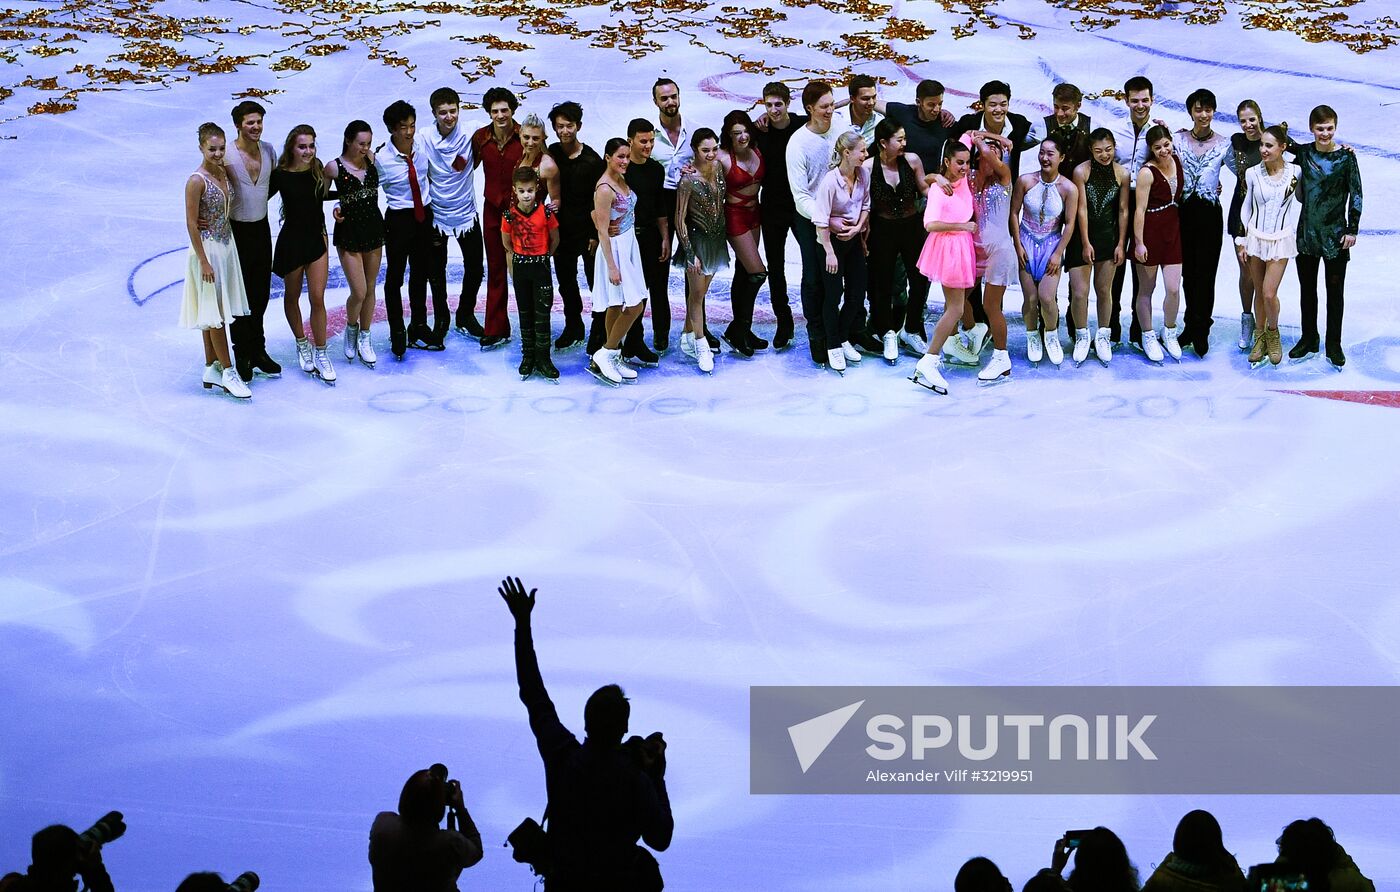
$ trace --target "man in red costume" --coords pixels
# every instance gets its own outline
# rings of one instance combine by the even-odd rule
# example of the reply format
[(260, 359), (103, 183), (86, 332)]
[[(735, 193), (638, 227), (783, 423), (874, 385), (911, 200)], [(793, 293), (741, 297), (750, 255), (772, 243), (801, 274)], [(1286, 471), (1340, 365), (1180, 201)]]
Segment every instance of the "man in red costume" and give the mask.
[[(512, 200), (512, 176), (522, 157), (523, 148), (519, 138), (519, 126), (512, 117), (519, 104), (515, 94), (503, 87), (491, 87), (483, 96), (483, 105), (491, 116), (491, 123), (477, 130), (472, 137), (474, 161), (484, 167), (483, 233), (499, 233), (503, 214)], [(510, 327), (508, 315), (506, 257), (501, 238), (485, 238), (487, 269), (487, 289), (484, 334), (480, 342), (483, 351), (498, 347), (509, 341)]]

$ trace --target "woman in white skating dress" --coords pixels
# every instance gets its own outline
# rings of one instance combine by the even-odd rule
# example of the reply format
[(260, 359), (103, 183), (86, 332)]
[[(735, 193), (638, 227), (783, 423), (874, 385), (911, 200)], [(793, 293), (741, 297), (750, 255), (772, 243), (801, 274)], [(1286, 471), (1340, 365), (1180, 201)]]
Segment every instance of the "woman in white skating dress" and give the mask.
[(250, 312), (229, 219), (232, 185), (223, 163), (226, 142), (223, 130), (214, 123), (204, 123), (198, 130), (203, 163), (188, 179), (185, 188), (186, 224), (191, 246), (187, 259), (187, 269), (180, 315), (181, 327), (202, 330), (205, 358), (204, 385), (206, 389), (218, 388), (238, 398), (248, 399), (252, 393), (239, 377), (231, 362), (225, 324), (235, 316), (247, 316)]
[(1286, 162), (1283, 155), (1288, 145), (1287, 133), (1282, 127), (1274, 126), (1266, 129), (1260, 140), (1261, 163), (1248, 169), (1245, 174), (1246, 188), (1241, 214), (1245, 235), (1234, 238), (1240, 262), (1248, 267), (1255, 286), (1256, 301), (1255, 312), (1257, 330), (1249, 359), (1251, 363), (1262, 363), (1265, 357), (1275, 366), (1282, 361), (1282, 353), (1278, 324), (1280, 307), (1278, 288), (1290, 259), (1297, 256), (1296, 237), (1300, 205), (1297, 196), (1300, 168), (1295, 164)]

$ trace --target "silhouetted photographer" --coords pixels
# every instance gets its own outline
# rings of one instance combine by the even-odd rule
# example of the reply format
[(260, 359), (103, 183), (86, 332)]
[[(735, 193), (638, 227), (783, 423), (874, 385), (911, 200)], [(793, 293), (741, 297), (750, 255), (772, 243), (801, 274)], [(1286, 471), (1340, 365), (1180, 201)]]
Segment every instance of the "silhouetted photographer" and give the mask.
[(562, 724), (544, 686), (533, 645), (531, 619), (537, 590), (526, 591), (519, 579), (506, 578), (498, 590), (515, 620), (515, 654), (518, 685), (545, 769), (548, 802), (544, 834), (529, 820), (510, 837), (517, 859), (531, 864), (543, 878), (548, 892), (595, 892), (655, 892), (664, 886), (656, 860), (638, 841), (663, 852), (671, 842), (674, 825), (664, 779), (666, 743), (659, 732), (622, 741), (628, 730), (631, 706), (618, 684), (602, 686), (589, 697), (584, 710), (586, 736), (583, 744)]
[(119, 838), (127, 830), (120, 812), (109, 813), (81, 835), (65, 825), (54, 825), (39, 831), (32, 837), (32, 862), (25, 875), (11, 874), (0, 880), (0, 889), (4, 892), (77, 892), (80, 885), (89, 892), (113, 892), (114, 887), (102, 860), (101, 851), (103, 845)]
[(258, 874), (248, 870), (231, 882), (225, 882), (217, 872), (202, 872), (191, 874), (177, 887), (176, 892), (256, 892), (260, 884)]
[[(465, 805), (460, 783), (450, 779), (445, 765), (436, 764), (411, 775), (401, 793), (397, 812), (380, 812), (370, 830), (369, 855), (375, 892), (455, 892), (457, 880), (461, 872), (479, 862), (483, 856), (480, 834)], [(439, 828), (447, 811), (447, 829)]]

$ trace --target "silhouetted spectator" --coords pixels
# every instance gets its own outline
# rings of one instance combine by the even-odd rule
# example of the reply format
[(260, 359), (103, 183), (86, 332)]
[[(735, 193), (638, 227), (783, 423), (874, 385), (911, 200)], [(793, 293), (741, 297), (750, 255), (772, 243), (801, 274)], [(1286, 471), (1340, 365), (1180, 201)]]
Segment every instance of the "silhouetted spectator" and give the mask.
[(232, 882), (226, 882), (217, 872), (197, 872), (186, 877), (177, 888), (175, 892), (252, 892), (259, 888), (260, 881), (256, 873), (250, 871), (240, 875)]
[(1011, 892), (1012, 884), (1002, 873), (996, 864), (988, 858), (979, 856), (970, 859), (961, 866), (954, 880), (954, 892)]
[(85, 840), (75, 831), (65, 825), (54, 825), (39, 831), (32, 837), (32, 862), (25, 875), (11, 874), (0, 880), (0, 888), (7, 892), (74, 892), (79, 886), (74, 876), (80, 877), (84, 886), (91, 892), (112, 892), (114, 887), (101, 858), (101, 846)]
[(1024, 884), (1022, 892), (1070, 892), (1071, 888), (1061, 874), (1053, 868), (1044, 868)]
[(624, 746), (631, 708), (621, 688), (614, 683), (598, 689), (588, 699), (584, 712), (586, 738), (582, 744), (560, 721), (544, 685), (534, 650), (530, 619), (537, 591), (526, 592), (519, 579), (506, 579), (498, 590), (515, 620), (515, 654), (518, 685), (545, 768), (548, 809), (547, 831), (550, 866), (544, 880), (548, 892), (660, 890), (662, 881), (654, 856), (637, 844), (639, 839), (657, 851), (664, 851), (671, 842), (674, 825), (665, 783), (665, 743), (658, 731), (644, 740), (633, 736)]
[[(480, 834), (465, 806), (460, 785), (448, 780), (445, 767), (436, 766), (413, 773), (406, 782), (401, 793), (397, 812), (380, 812), (370, 830), (369, 855), (375, 892), (454, 892), (461, 871), (478, 863), (483, 855)], [(444, 830), (438, 826), (449, 806), (448, 827)]]
[(1079, 839), (1077, 847), (1070, 847), (1065, 837), (1057, 843), (1052, 868), (1056, 873), (1061, 873), (1066, 865), (1070, 851), (1074, 853), (1074, 868), (1068, 878), (1068, 885), (1075, 892), (1140, 892), (1140, 881), (1137, 870), (1130, 861), (1125, 847), (1121, 840), (1108, 828), (1100, 826), (1084, 833)]
[(1181, 819), (1174, 834), (1172, 851), (1143, 886), (1143, 892), (1241, 892), (1245, 886), (1245, 877), (1235, 858), (1224, 846), (1221, 828), (1214, 816), (1204, 810), (1192, 810)]
[(1304, 874), (1308, 881), (1309, 892), (1374, 892), (1374, 884), (1362, 874), (1352, 859), (1335, 839), (1332, 829), (1319, 818), (1314, 817), (1304, 820), (1296, 820), (1287, 826), (1278, 840), (1279, 856), (1276, 863), (1286, 864)]

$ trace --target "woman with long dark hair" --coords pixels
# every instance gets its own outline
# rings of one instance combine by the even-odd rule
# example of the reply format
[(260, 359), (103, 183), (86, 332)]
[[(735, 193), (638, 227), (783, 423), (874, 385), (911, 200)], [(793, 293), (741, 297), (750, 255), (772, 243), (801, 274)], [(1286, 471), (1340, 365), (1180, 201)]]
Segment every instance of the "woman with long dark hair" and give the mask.
[(370, 337), (375, 311), (375, 293), (385, 237), (384, 219), (378, 204), (378, 174), (374, 161), (372, 129), (366, 121), (354, 120), (345, 127), (342, 154), (325, 166), (325, 179), (335, 183), (339, 197), (333, 243), (337, 247), (340, 263), (350, 291), (345, 308), (344, 354), (348, 363), (358, 358), (365, 366), (373, 368), (377, 359)]
[(719, 140), (719, 158), (725, 181), (725, 229), (737, 262), (731, 287), (732, 322), (721, 336), (734, 351), (745, 357), (751, 357), (755, 351), (766, 349), (769, 343), (752, 332), (754, 306), (757, 295), (768, 274), (759, 250), (760, 215), (759, 195), (766, 173), (766, 161), (755, 146), (755, 129), (747, 111), (733, 110), (724, 118)]
[(1363, 875), (1352, 858), (1336, 840), (1332, 828), (1318, 817), (1293, 821), (1285, 827), (1277, 841), (1279, 856), (1275, 862), (1304, 874), (1309, 892), (1374, 892), (1375, 884)]
[[(901, 342), (912, 352), (923, 354), (926, 350), (924, 315), (931, 283), (917, 268), (918, 257), (927, 235), (922, 225), (918, 203), (929, 190), (921, 160), (906, 152), (907, 137), (903, 126), (891, 118), (883, 118), (877, 123), (874, 133), (875, 151), (865, 163), (870, 172), (869, 275), (872, 330), (881, 334), (884, 360), (891, 365), (896, 364)], [(908, 301), (900, 318), (896, 318), (892, 302), (896, 286), (894, 271), (897, 259), (902, 259), (908, 283)]]
[[(337, 374), (327, 353), (327, 318), (324, 296), (328, 273), (328, 252), (322, 203), (331, 199), (323, 166), (316, 154), (316, 132), (310, 125), (300, 124), (289, 131), (277, 168), (272, 171), (269, 194), (282, 196), (282, 220), (274, 251), (272, 272), (284, 279), (284, 313), (294, 335), (301, 369), (333, 386)], [(311, 332), (314, 343), (307, 338), (300, 303), (303, 281), (307, 285), (311, 310)]]
[[(1179, 207), (1184, 185), (1184, 176), (1170, 129), (1161, 125), (1155, 125), (1146, 133), (1149, 155), (1136, 180), (1136, 208), (1134, 222), (1134, 253), (1139, 287), (1135, 301), (1135, 312), (1142, 330), (1141, 342), (1135, 345), (1144, 352), (1150, 362), (1159, 363), (1163, 360), (1163, 348), (1175, 360), (1180, 361), (1182, 353), (1178, 340), (1177, 315), (1180, 302), (1180, 288), (1183, 256)], [(1153, 326), (1152, 298), (1160, 268), (1165, 290), (1163, 313), (1164, 328), (1160, 340)]]
[(1130, 860), (1125, 846), (1119, 837), (1108, 828), (1100, 826), (1085, 834), (1074, 850), (1074, 868), (1067, 879), (1072, 892), (1139, 892), (1140, 881), (1137, 869)]
[[(614, 386), (626, 381), (635, 382), (638, 373), (620, 360), (622, 339), (635, 320), (641, 315), (648, 293), (635, 231), (636, 196), (624, 180), (630, 161), (629, 141), (616, 136), (606, 142), (604, 157), (606, 168), (595, 186), (593, 219), (599, 243), (595, 258), (594, 311), (604, 310), (605, 343), (591, 357), (587, 370), (602, 382)], [(618, 234), (609, 235), (615, 225)]]
[(1220, 825), (1213, 815), (1203, 810), (1193, 810), (1182, 817), (1176, 828), (1171, 852), (1154, 871), (1143, 887), (1143, 892), (1239, 892), (1244, 888), (1245, 877), (1237, 861), (1225, 847)]
[(681, 338), (682, 353), (696, 360), (702, 373), (712, 373), (714, 368), (713, 351), (705, 335), (705, 299), (714, 276), (729, 265), (724, 208), (726, 187), (724, 173), (718, 160), (719, 138), (710, 128), (699, 128), (692, 136), (693, 170), (683, 175), (676, 192), (676, 230), (681, 247), (674, 262), (685, 269), (686, 280), (686, 320)]
[(953, 189), (950, 195), (942, 189), (930, 189), (923, 225), (928, 234), (916, 267), (932, 282), (941, 283), (944, 296), (944, 311), (934, 329), (925, 354), (918, 362), (910, 381), (940, 394), (948, 394), (947, 383), (941, 373), (943, 343), (956, 332), (962, 314), (966, 294), (976, 281), (976, 251), (974, 235), (978, 227), (975, 220), (974, 199), (969, 185), (970, 151), (968, 146), (958, 140), (948, 140), (943, 148), (941, 174)]

